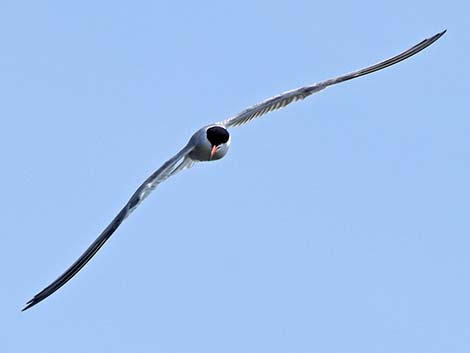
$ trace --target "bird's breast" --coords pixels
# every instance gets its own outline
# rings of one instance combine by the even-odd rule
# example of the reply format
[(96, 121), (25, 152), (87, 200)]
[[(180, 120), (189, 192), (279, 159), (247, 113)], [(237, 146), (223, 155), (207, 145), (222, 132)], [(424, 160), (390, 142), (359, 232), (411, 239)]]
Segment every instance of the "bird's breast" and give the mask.
[[(197, 161), (208, 161), (217, 160), (223, 158), (227, 152), (230, 144), (230, 138), (228, 135), (228, 140), (224, 143), (219, 144), (215, 153), (211, 157), (211, 153), (212, 147), (214, 142), (209, 141), (207, 133), (208, 128), (213, 127), (218, 125), (211, 126), (202, 128), (195, 133), (194, 133), (189, 142), (193, 147), (192, 151), (188, 155), (192, 160)], [(215, 141), (216, 143), (221, 141)]]
[(203, 141), (196, 145), (189, 155), (192, 160), (199, 161), (209, 161), (216, 160), (220, 159), (224, 157), (228, 150), (228, 144), (223, 144), (218, 147), (217, 151), (213, 154), (211, 159), (211, 151), (212, 145), (207, 141)]

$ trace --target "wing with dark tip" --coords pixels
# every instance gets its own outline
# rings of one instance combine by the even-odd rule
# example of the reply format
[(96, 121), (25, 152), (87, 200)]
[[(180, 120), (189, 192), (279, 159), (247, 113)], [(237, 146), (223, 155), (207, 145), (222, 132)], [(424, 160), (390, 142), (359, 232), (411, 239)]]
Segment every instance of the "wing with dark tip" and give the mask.
[(259, 103), (248, 108), (236, 115), (218, 123), (226, 127), (236, 127), (263, 115), (267, 113), (284, 107), (291, 103), (301, 100), (332, 85), (340, 83), (349, 80), (378, 71), (404, 60), (418, 53), (439, 39), (446, 31), (446, 30), (424, 40), (405, 51), (397, 55), (373, 65), (333, 78), (307, 86), (288, 91)]
[(173, 157), (166, 162), (146, 180), (135, 192), (124, 207), (93, 243), (87, 249), (66, 271), (53, 282), (36, 295), (29, 301), (26, 304), (22, 311), (26, 310), (40, 302), (55, 292), (66, 283), (84, 267), (86, 263), (90, 260), (112, 235), (120, 225), (132, 212), (150, 193), (156, 186), (179, 171), (192, 165), (192, 161), (187, 157), (193, 148), (189, 143), (179, 152)]

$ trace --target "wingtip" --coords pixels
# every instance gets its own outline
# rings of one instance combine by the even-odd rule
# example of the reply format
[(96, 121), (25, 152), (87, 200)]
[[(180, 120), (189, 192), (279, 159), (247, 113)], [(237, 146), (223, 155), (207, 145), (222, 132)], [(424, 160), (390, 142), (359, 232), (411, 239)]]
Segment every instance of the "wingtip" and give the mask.
[(440, 32), (433, 36), (436, 40), (443, 36), (447, 31), (447, 29), (444, 29), (444, 30)]
[(23, 312), (29, 309), (32, 305), (30, 304), (26, 304), (24, 308), (21, 309), (21, 312)]
[(34, 299), (36, 298), (34, 298), (32, 299), (27, 302), (26, 303), (24, 307), (21, 311), (22, 312), (26, 311), (27, 310), (39, 302)]
[(447, 29), (442, 30), (444, 31), (439, 32), (432, 36), (424, 40), (420, 43), (418, 45), (426, 44), (425, 45), (426, 47), (430, 45), (440, 39), (447, 31)]

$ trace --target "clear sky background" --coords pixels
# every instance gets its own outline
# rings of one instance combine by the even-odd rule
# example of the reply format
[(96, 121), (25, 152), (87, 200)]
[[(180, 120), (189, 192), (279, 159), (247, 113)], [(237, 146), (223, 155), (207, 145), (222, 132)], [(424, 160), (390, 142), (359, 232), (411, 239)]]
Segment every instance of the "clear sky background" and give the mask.
[[(0, 7), (0, 128), (2, 241), (0, 261), (0, 351), (6, 353), (181, 352), (470, 352), (470, 114), (469, 103), (470, 9), (467, 1), (361, 1), (339, 2), (298, 1), (294, 3), (272, 0), (223, 2), (117, 1), (2, 1)], [(218, 121), (274, 94), (356, 69), (389, 57), (446, 28), (449, 33), (424, 52), (387, 70), (340, 85), (232, 131), (232, 145), (227, 157), (217, 162), (197, 165), (162, 184), (123, 225), (86, 267), (64, 287), (33, 309), (20, 313), (24, 303), (63, 272), (99, 234), (145, 178), (182, 147), (193, 132), (205, 124)]]

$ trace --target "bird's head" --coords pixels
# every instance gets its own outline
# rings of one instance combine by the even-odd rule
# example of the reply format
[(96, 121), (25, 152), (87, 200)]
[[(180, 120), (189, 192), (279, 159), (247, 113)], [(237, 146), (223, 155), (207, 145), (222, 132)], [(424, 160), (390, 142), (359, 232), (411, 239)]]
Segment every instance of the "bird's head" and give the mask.
[(208, 160), (216, 160), (221, 158), (227, 153), (230, 143), (230, 135), (228, 131), (223, 127), (218, 125), (210, 127), (206, 130), (206, 136), (207, 140), (210, 144), (210, 150)]

